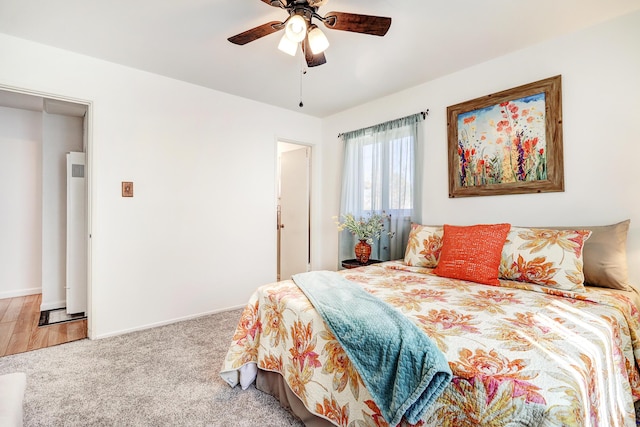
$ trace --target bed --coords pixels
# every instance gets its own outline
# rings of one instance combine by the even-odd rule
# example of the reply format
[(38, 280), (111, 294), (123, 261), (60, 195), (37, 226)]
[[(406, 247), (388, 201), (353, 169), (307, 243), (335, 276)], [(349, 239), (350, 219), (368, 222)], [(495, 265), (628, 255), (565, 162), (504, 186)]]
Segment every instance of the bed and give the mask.
[[(556, 229), (565, 237), (549, 239), (550, 228), (538, 229), (511, 226), (499, 244), (497, 283), (487, 284), (441, 272), (450, 257), (450, 246), (471, 246), (474, 236), (456, 235), (457, 229), (414, 225), (404, 259), (341, 271), (337, 274), (395, 309), (420, 328), (445, 356), (452, 373), (451, 380), (414, 425), (435, 426), (636, 426), (634, 403), (640, 399), (640, 377), (638, 367), (640, 356), (640, 317), (638, 292), (626, 281), (626, 261), (623, 257), (629, 221), (609, 226)], [(221, 370), (221, 377), (232, 386), (248, 387), (255, 379), (256, 387), (275, 396), (302, 419), (306, 425), (389, 426), (372, 394), (326, 322), (300, 287), (290, 279), (257, 288), (244, 310)], [(551, 270), (563, 276), (562, 280), (549, 280)], [(399, 425), (412, 425), (404, 417)]]

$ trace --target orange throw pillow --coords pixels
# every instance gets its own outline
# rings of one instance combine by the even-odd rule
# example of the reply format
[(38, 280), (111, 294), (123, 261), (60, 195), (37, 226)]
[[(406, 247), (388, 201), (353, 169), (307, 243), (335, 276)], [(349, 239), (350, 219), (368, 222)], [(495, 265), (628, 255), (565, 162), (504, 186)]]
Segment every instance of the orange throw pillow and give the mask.
[(498, 276), (502, 251), (510, 228), (510, 224), (500, 224), (464, 226), (454, 226), (444, 224), (444, 230), (442, 248), (438, 264), (434, 271), (438, 276), (466, 280), (491, 285), (499, 285)]

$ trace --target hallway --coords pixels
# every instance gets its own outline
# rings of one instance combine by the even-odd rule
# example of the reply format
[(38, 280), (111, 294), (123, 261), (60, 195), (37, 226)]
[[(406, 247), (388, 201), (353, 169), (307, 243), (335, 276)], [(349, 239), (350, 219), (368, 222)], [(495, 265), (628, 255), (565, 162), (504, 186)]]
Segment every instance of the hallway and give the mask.
[(4, 356), (52, 346), (85, 338), (87, 337), (87, 318), (83, 319), (39, 327), (40, 309), (42, 294), (20, 297), (0, 299), (0, 357)]

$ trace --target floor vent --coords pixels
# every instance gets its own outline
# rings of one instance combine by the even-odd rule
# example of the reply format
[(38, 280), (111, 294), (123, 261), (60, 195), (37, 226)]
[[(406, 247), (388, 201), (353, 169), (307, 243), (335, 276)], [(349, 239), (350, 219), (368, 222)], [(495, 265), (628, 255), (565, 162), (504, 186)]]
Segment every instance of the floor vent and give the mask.
[(38, 326), (46, 326), (54, 324), (78, 320), (85, 319), (86, 317), (85, 313), (69, 314), (66, 313), (66, 307), (56, 309), (43, 311), (40, 314)]

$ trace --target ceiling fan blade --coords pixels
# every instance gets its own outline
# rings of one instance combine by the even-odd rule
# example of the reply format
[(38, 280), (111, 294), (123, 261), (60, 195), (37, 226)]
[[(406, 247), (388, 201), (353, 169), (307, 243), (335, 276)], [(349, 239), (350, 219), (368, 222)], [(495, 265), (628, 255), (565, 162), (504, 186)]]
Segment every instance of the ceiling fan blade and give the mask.
[(270, 5), (270, 6), (279, 7), (277, 8), (283, 7), (283, 2), (282, 4), (281, 0), (260, 0), (263, 2)]
[(228, 38), (229, 42), (239, 45), (243, 45), (280, 30), (284, 27), (283, 23), (276, 21), (272, 21), (267, 23), (251, 29), (236, 35)]
[(313, 67), (325, 64), (326, 60), (325, 56), (323, 52), (317, 54), (313, 54), (309, 45), (308, 37), (305, 38), (302, 44), (302, 50), (305, 56), (305, 59), (309, 67)]
[(324, 16), (324, 23), (327, 28), (353, 32), (380, 36), (384, 36), (387, 32), (391, 24), (392, 18), (340, 12), (330, 12)]

